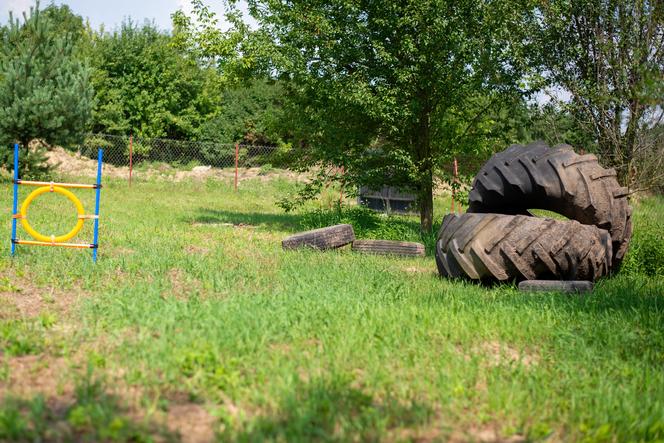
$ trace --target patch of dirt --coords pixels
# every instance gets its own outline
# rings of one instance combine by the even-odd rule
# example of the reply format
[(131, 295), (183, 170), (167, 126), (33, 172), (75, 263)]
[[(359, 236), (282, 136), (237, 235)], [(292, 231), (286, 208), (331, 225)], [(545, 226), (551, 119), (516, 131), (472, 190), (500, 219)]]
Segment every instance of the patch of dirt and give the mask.
[(113, 247), (109, 248), (105, 248), (105, 252), (110, 255), (115, 257), (120, 256), (126, 255), (130, 255), (135, 253), (135, 250), (130, 248), (124, 247)]
[(520, 443), (528, 441), (523, 435), (517, 434), (507, 437), (502, 436), (498, 425), (487, 425), (480, 427), (474, 427), (461, 431), (454, 431), (449, 437), (447, 441), (449, 442), (456, 443), (469, 442), (469, 441), (481, 443)]
[(214, 428), (216, 420), (202, 405), (191, 403), (185, 403), (181, 404), (174, 404), (169, 407), (166, 418), (167, 422), (167, 426), (171, 432), (175, 432), (179, 434), (183, 443), (204, 443), (214, 441)]
[[(62, 358), (39, 355), (7, 358), (5, 364), (9, 375), (4, 381), (0, 381), (0, 398), (5, 398), (10, 395), (15, 398), (30, 399), (38, 395), (44, 396), (49, 412), (49, 417), (53, 422), (48, 424), (52, 427), (62, 425), (64, 430), (70, 426), (63, 421), (66, 413), (76, 402), (73, 380), (83, 375), (74, 373), (83, 365), (76, 366)], [(163, 439), (164, 435), (158, 429), (165, 429), (180, 437), (177, 441), (188, 443), (213, 442), (216, 420), (204, 406), (186, 401), (171, 405), (166, 412), (157, 411), (146, 415), (146, 408), (143, 401), (145, 392), (142, 387), (126, 384), (122, 378), (123, 371), (119, 370), (109, 376), (105, 383), (113, 387), (106, 392), (117, 400), (117, 414), (126, 416), (136, 423), (150, 423), (148, 430), (157, 441), (172, 441), (172, 439)]]
[[(51, 147), (45, 154), (47, 159), (46, 163), (59, 172), (66, 175), (70, 175), (88, 177), (96, 177), (97, 171), (97, 161), (73, 152), (68, 151), (61, 147)], [(129, 169), (126, 167), (118, 167), (105, 163), (103, 167), (104, 176), (116, 178), (129, 178)]]
[(520, 351), (511, 345), (495, 341), (487, 341), (471, 348), (470, 355), (465, 355), (468, 359), (473, 355), (481, 356), (485, 357), (489, 366), (494, 367), (506, 364), (520, 363), (527, 368), (538, 364), (540, 360), (538, 354), (522, 351)]
[(15, 317), (17, 316), (8, 311), (12, 310), (21, 317), (36, 317), (46, 311), (58, 313), (66, 313), (81, 297), (85, 296), (83, 291), (74, 289), (65, 291), (51, 287), (40, 287), (34, 284), (30, 278), (17, 276), (13, 269), (4, 269), (5, 276), (0, 277), (0, 318)]
[(42, 394), (46, 397), (56, 397), (66, 402), (73, 401), (73, 385), (70, 377), (66, 377), (70, 372), (70, 366), (64, 358), (43, 355), (30, 355), (18, 357), (4, 358), (0, 360), (7, 368), (9, 375), (7, 379), (0, 382), (0, 398), (4, 398), (9, 393), (16, 396), (31, 397), (37, 394)]
[(398, 429), (388, 434), (387, 441), (412, 441), (420, 443), (439, 442), (444, 441), (450, 443), (464, 443), (468, 442), (483, 443), (521, 443), (527, 441), (524, 435), (516, 434), (506, 437), (502, 435), (498, 424), (490, 424), (479, 426), (475, 426), (465, 429), (454, 429), (450, 432), (449, 428), (443, 424), (442, 420), (438, 419), (434, 419), (434, 421), (427, 426), (403, 429)]
[(191, 224), (194, 227), (229, 227), (245, 229), (254, 229), (258, 226), (242, 223), (237, 224), (224, 222), (222, 223), (209, 223), (195, 222)]
[(207, 255), (210, 251), (210, 249), (205, 247), (194, 245), (187, 245), (185, 248), (185, 252), (189, 255)]
[(436, 276), (439, 274), (438, 273), (434, 266), (433, 268), (429, 266), (408, 266), (402, 269), (402, 271), (406, 272), (404, 273), (417, 275), (418, 274), (431, 274)]
[(177, 268), (173, 268), (168, 271), (168, 278), (172, 286), (174, 296), (178, 298), (185, 299), (189, 297), (192, 293), (201, 291), (201, 284), (197, 279), (188, 278), (182, 270)]

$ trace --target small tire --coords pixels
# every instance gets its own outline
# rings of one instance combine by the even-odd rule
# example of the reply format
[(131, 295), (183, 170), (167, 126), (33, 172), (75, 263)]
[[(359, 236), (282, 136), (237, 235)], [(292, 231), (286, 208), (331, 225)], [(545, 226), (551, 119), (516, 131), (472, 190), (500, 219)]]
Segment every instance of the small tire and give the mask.
[(282, 249), (289, 250), (307, 247), (320, 250), (335, 249), (352, 243), (355, 239), (354, 231), (352, 226), (348, 224), (341, 224), (333, 226), (298, 233), (286, 238), (282, 242)]
[(469, 212), (479, 213), (526, 214), (528, 209), (542, 209), (554, 211), (585, 225), (593, 225), (610, 233), (613, 247), (612, 267), (617, 270), (627, 250), (632, 233), (631, 210), (627, 197), (629, 191), (618, 184), (615, 170), (602, 168), (596, 156), (591, 154), (583, 155), (576, 154), (570, 145), (558, 145), (551, 148), (544, 142), (535, 142), (526, 146), (513, 145), (490, 158), (476, 176), (469, 194)]
[(352, 245), (353, 251), (370, 254), (385, 255), (412, 256), (425, 256), (425, 248), (423, 244), (415, 242), (410, 242), (383, 240), (355, 240)]
[(467, 213), (462, 215), (448, 214), (443, 220), (436, 244), (436, 260), (441, 276), (452, 278), (468, 278), (478, 280), (531, 280), (542, 279), (587, 280), (593, 281), (609, 273), (612, 254), (612, 244), (608, 232), (592, 226), (583, 225), (575, 221), (565, 221), (517, 215)]

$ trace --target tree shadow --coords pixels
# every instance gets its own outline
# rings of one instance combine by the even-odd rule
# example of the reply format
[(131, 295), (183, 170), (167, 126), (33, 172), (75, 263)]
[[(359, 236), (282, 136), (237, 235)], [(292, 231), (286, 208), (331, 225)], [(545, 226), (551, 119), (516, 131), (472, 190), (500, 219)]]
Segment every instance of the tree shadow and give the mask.
[(198, 208), (192, 217), (187, 217), (186, 222), (207, 225), (211, 225), (228, 223), (234, 225), (242, 225), (265, 226), (275, 230), (294, 232), (300, 229), (302, 216), (295, 214), (282, 214), (251, 212), (238, 212), (205, 208)]
[(234, 429), (231, 423), (219, 437), (223, 441), (376, 441), (382, 441), (392, 431), (422, 427), (431, 421), (435, 411), (423, 404), (400, 401), (390, 397), (378, 399), (352, 386), (349, 381), (339, 377), (316, 379), (306, 384), (298, 385), (294, 391), (287, 394), (280, 400), (278, 408), (273, 414), (257, 418), (242, 429)]
[[(165, 425), (151, 421), (136, 419), (127, 409), (119, 398), (95, 387), (89, 398), (85, 398), (89, 393), (81, 394), (79, 385), (75, 398), (61, 397), (46, 397), (40, 393), (30, 398), (8, 395), (0, 403), (0, 441), (152, 441), (175, 442), (180, 441), (179, 435), (167, 429)], [(88, 386), (82, 390), (89, 390)]]

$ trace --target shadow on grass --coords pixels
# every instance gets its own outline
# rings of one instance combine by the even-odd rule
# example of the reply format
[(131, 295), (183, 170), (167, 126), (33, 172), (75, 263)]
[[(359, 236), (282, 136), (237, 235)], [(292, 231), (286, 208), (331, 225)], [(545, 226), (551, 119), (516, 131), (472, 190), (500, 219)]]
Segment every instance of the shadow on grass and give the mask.
[(241, 429), (234, 429), (231, 422), (220, 438), (224, 441), (380, 441), (391, 433), (419, 428), (430, 422), (433, 412), (431, 408), (415, 403), (406, 403), (390, 397), (378, 399), (354, 387), (346, 380), (339, 378), (317, 379), (304, 385), (299, 385), (294, 392), (289, 393), (281, 400), (277, 410), (271, 415), (259, 417)]
[(421, 234), (419, 230), (419, 222), (411, 218), (399, 216), (384, 216), (362, 207), (345, 207), (333, 209), (316, 209), (297, 214), (287, 213), (277, 214), (273, 213), (239, 212), (206, 208), (199, 208), (191, 218), (187, 218), (186, 222), (211, 225), (227, 223), (231, 224), (262, 225), (275, 230), (294, 232), (320, 228), (340, 224), (350, 224), (354, 227), (356, 237), (363, 239), (376, 239), (420, 242), (425, 244), (427, 255), (433, 255), (437, 229), (426, 235)]
[(250, 212), (246, 213), (212, 209), (206, 208), (198, 208), (193, 217), (186, 220), (192, 223), (215, 225), (214, 224), (230, 223), (234, 225), (242, 224), (258, 226), (263, 225), (276, 230), (293, 232), (301, 229), (301, 224), (302, 216), (295, 214), (279, 214)]
[(73, 398), (67, 397), (46, 399), (40, 394), (30, 399), (7, 396), (0, 403), (0, 441), (128, 441), (153, 441), (156, 436), (157, 441), (172, 442), (178, 441), (178, 436), (159, 424), (139, 422), (132, 418), (120, 399), (107, 392), (101, 380), (93, 377), (90, 368), (87, 375), (76, 384)]

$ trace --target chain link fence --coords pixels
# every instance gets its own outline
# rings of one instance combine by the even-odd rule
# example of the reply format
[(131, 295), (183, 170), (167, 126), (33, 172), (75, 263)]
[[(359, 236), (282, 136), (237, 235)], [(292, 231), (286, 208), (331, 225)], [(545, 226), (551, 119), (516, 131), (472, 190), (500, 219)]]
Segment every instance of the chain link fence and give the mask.
[[(81, 145), (72, 148), (83, 159), (96, 160), (99, 147), (104, 150), (104, 162), (111, 176), (133, 178), (149, 178), (164, 172), (182, 172), (178, 176), (184, 180), (187, 176), (184, 172), (191, 171), (198, 172), (222, 170), (240, 170), (240, 174), (246, 174), (247, 170), (256, 168), (269, 169), (275, 168), (287, 169), (294, 153), (287, 147), (221, 143), (205, 141), (190, 141), (101, 134), (88, 134)], [(65, 160), (60, 162), (64, 168), (75, 162)], [(65, 169), (63, 172), (76, 173)]]
[(77, 147), (82, 155), (92, 158), (96, 158), (98, 148), (104, 148), (105, 162), (118, 166), (136, 166), (142, 163), (164, 163), (176, 166), (205, 165), (220, 168), (234, 167), (237, 159), (238, 168), (259, 167), (272, 162), (283, 162), (286, 158), (278, 158), (278, 148), (274, 146), (268, 146), (220, 143), (204, 141), (189, 141), (153, 138), (145, 138), (133, 136), (123, 136), (103, 134), (89, 134), (81, 145)]

